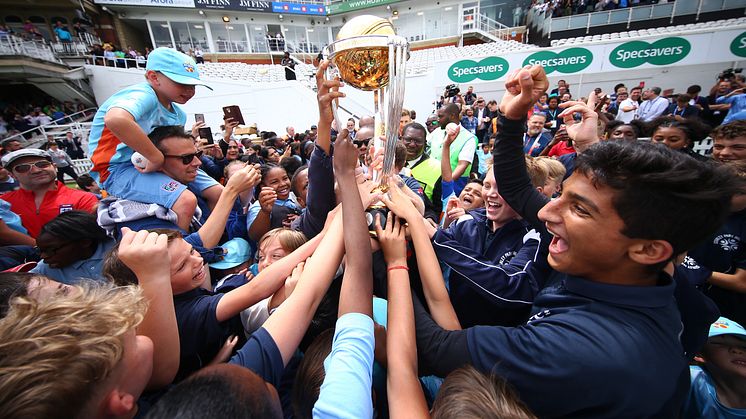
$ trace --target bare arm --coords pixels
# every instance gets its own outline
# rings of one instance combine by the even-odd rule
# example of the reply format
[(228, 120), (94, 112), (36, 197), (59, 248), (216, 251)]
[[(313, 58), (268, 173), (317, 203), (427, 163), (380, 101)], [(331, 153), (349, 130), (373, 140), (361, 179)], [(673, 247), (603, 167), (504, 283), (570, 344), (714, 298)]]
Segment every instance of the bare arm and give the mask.
[(204, 247), (211, 248), (216, 247), (225, 229), (226, 222), (238, 195), (256, 185), (260, 179), (260, 173), (252, 166), (248, 166), (236, 172), (232, 177), (231, 177), (220, 195), (214, 208), (203, 226), (199, 229), (198, 233), (202, 241)]
[(727, 274), (719, 272), (712, 272), (712, 275), (709, 280), (710, 283), (719, 287), (740, 293), (746, 293), (746, 270), (739, 268), (732, 274)]
[(35, 246), (36, 244), (35, 239), (27, 235), (17, 231), (9, 227), (4, 221), (0, 219), (0, 246), (13, 245), (22, 245)]
[(216, 310), (217, 321), (223, 321), (228, 319), (254, 304), (270, 296), (283, 286), (287, 277), (291, 274), (294, 268), (309, 257), (318, 247), (324, 234), (320, 234), (291, 253), (277, 261), (263, 270), (250, 282), (225, 294), (218, 304)]
[(168, 239), (166, 235), (149, 232), (145, 230), (134, 232), (125, 227), (122, 231), (123, 236), (118, 249), (118, 256), (136, 275), (140, 286), (148, 302), (148, 309), (144, 319), (137, 329), (137, 333), (149, 337), (154, 343), (153, 362), (153, 369), (148, 388), (153, 389), (162, 388), (171, 383), (175, 377), (179, 367), (180, 351), (180, 343), (173, 301), (170, 279), (170, 259), (168, 251)]
[(344, 93), (339, 92), (339, 88), (343, 84), (338, 80), (325, 80), (325, 72), (329, 64), (325, 59), (320, 64), (316, 74), (317, 91), (317, 95), (319, 110), (319, 122), (317, 128), (317, 134), (316, 145), (320, 147), (327, 155), (331, 155), (331, 125), (334, 119), (332, 109), (332, 101), (345, 96)]
[(409, 282), (408, 271), (399, 267), (406, 266), (406, 244), (403, 226), (389, 213), (385, 230), (381, 228), (379, 220), (376, 224), (376, 229), (388, 267), (388, 324), (386, 344), (387, 362), (387, 383), (389, 412), (391, 419), (408, 418), (429, 418), (429, 413), (418, 377), (418, 368), (414, 313)]
[(372, 291), (373, 285), (372, 270), (371, 249), (367, 225), (354, 171), (358, 160), (358, 151), (346, 134), (345, 129), (335, 145), (334, 167), (341, 197), (343, 213), (343, 223), (346, 263), (339, 301), (339, 316), (352, 312), (359, 313), (372, 317)]

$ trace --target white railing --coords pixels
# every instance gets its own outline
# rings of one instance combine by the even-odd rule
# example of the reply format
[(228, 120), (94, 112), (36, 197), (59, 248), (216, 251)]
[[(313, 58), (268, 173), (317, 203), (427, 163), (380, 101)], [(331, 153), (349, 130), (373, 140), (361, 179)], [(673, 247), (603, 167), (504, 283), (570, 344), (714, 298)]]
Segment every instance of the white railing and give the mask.
[(676, 2), (646, 5), (559, 17), (552, 17), (550, 12), (542, 12), (535, 8), (529, 11), (530, 21), (541, 33), (550, 37), (552, 32), (576, 29), (586, 29), (587, 34), (592, 27), (614, 24), (625, 24), (628, 30), (632, 23), (652, 19), (668, 18), (672, 24), (674, 16), (695, 15), (698, 22), (700, 14), (725, 10), (746, 8), (746, 0), (697, 0), (685, 1), (681, 0)]
[(61, 63), (49, 46), (40, 41), (25, 40), (17, 36), (11, 35), (0, 35), (0, 55), (17, 55), (26, 56), (56, 63)]
[[(26, 140), (24, 135), (38, 133), (45, 140), (47, 135), (55, 135), (61, 132), (71, 131), (75, 136), (80, 136), (90, 130), (90, 122), (81, 121), (94, 115), (97, 108), (92, 107), (57, 119), (48, 124), (35, 127), (26, 131), (9, 136), (2, 140), (5, 141), (12, 139), (16, 139), (22, 141)], [(59, 122), (65, 122), (67, 119), (73, 122), (60, 124)], [(33, 138), (26, 142), (28, 143), (35, 142)]]
[(483, 14), (476, 14), (476, 29), (486, 33), (498, 39), (505, 40), (510, 40), (511, 28), (501, 23), (494, 20)]

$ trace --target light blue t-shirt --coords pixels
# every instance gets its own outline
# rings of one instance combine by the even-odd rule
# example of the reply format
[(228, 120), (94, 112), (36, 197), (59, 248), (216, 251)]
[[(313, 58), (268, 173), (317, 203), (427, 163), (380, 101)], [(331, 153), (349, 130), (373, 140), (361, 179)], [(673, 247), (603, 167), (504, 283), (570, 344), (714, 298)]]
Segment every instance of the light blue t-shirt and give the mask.
[(86, 280), (103, 281), (101, 274), (104, 259), (109, 250), (114, 246), (115, 240), (107, 240), (99, 245), (94, 253), (90, 258), (77, 261), (63, 268), (50, 268), (42, 259), (30, 272), (42, 274), (47, 276), (58, 282), (70, 285), (73, 285)]
[[(251, 227), (251, 226), (261, 210), (261, 207), (258, 199), (250, 205), (247, 211), (247, 232)], [(276, 199), (274, 205), (277, 206), (284, 206), (292, 208), (299, 209), (298, 205), (295, 201), (295, 196), (291, 193), (288, 199), (284, 200), (280, 199)]]
[(746, 409), (736, 409), (727, 407), (723, 405), (718, 401), (715, 387), (709, 374), (699, 366), (690, 366), (691, 385), (689, 393), (682, 409), (681, 419), (709, 418), (710, 419), (729, 419), (746, 418)]
[(9, 202), (0, 199), (0, 219), (5, 222), (6, 225), (12, 229), (24, 234), (28, 234), (28, 231), (23, 227), (20, 216), (10, 210), (11, 206)]
[(373, 319), (361, 313), (347, 313), (338, 319), (331, 352), (324, 362), (326, 375), (320, 390), (319, 397), (313, 408), (313, 418), (335, 418), (368, 419), (373, 417), (373, 408), (371, 395), (372, 377), (372, 370), (375, 344)]
[(93, 164), (91, 174), (94, 179), (101, 183), (109, 177), (109, 166), (119, 164), (131, 164), (130, 158), (135, 151), (119, 140), (104, 124), (104, 117), (110, 108), (122, 108), (131, 114), (144, 133), (148, 135), (155, 128), (161, 126), (184, 126), (186, 122), (186, 113), (177, 105), (172, 103), (173, 111), (169, 110), (160, 103), (155, 92), (148, 82), (144, 82), (126, 88), (113, 95), (100, 106), (92, 122), (89, 140), (89, 154)]

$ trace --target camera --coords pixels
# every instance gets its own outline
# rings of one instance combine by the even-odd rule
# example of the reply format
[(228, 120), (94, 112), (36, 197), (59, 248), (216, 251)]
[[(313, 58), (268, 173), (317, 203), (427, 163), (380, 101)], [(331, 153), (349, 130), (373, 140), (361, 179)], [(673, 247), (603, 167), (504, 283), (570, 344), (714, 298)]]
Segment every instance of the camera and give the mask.
[(736, 74), (740, 74), (741, 73), (743, 69), (741, 68), (728, 68), (722, 72), (718, 75), (718, 79), (723, 80), (729, 80), (734, 78)]
[(459, 94), (460, 92), (460, 88), (455, 84), (450, 84), (445, 87), (445, 91), (444, 95), (446, 98), (450, 98), (455, 96)]

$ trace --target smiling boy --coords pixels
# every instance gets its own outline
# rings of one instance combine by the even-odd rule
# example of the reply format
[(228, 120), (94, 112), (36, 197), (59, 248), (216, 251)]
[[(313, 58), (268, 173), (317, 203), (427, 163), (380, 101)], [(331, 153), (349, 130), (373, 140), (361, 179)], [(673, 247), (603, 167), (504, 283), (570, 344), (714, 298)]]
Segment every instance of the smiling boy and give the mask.
[[(513, 328), (476, 326), (462, 331), (444, 331), (434, 324), (419, 303), (415, 302), (418, 345), (428, 349), (418, 354), (425, 365), (441, 376), (467, 363), (482, 371), (500, 374), (512, 384), (529, 407), (538, 417), (675, 417), (688, 388), (687, 352), (693, 349), (682, 345), (682, 334), (698, 332), (687, 329), (674, 296), (678, 286), (662, 269), (668, 262), (717, 229), (726, 216), (735, 187), (727, 169), (703, 164), (682, 154), (649, 144), (599, 143), (585, 150), (588, 144), (597, 142), (595, 111), (581, 102), (568, 102), (560, 115), (579, 149), (576, 172), (564, 183), (562, 196), (552, 202), (531, 186), (523, 157), (521, 137), (525, 129), (525, 114), (549, 85), (542, 67), (533, 65), (510, 76), (501, 106), (503, 128), (495, 147), (495, 175), (501, 195), (510, 206), (543, 235), (552, 234), (548, 260), (555, 272), (534, 301), (528, 323)], [(573, 114), (581, 113), (582, 123), (574, 123)]]

